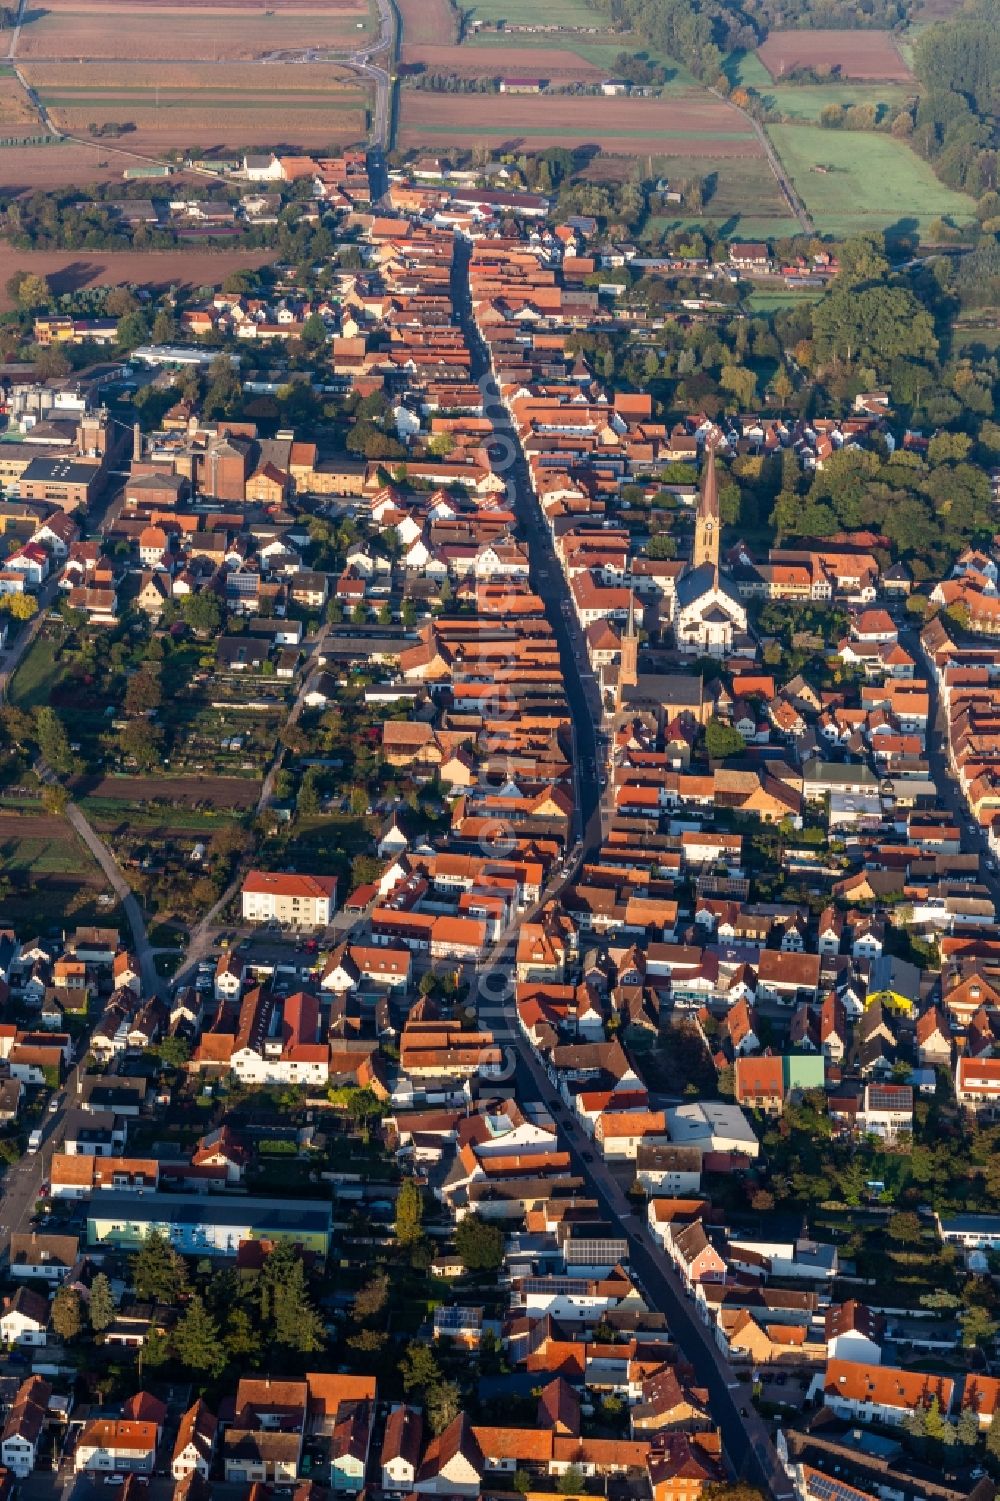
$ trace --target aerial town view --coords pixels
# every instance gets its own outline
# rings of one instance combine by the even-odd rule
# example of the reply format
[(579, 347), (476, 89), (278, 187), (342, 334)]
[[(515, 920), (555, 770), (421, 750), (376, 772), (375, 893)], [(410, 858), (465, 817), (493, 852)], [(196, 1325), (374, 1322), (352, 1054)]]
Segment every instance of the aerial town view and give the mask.
[(995, 1501), (1000, 1483), (1000, 0), (11, 0), (0, 6), (0, 1501), (973, 1501)]

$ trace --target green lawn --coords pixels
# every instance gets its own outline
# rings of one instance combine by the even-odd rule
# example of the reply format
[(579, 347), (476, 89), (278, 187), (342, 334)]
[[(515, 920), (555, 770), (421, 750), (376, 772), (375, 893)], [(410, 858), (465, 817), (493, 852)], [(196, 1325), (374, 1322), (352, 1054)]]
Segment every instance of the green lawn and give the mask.
[[(937, 217), (952, 217), (959, 222), (972, 218), (973, 200), (945, 187), (907, 145), (887, 135), (831, 131), (808, 125), (769, 126), (769, 133), (794, 184), (820, 232), (846, 235), (870, 228), (917, 227), (922, 231)], [(815, 171), (816, 166), (828, 168), (826, 172)]]
[[(544, 7), (540, 7), (536, 0), (482, 0), (467, 10), (469, 29), (475, 21), (494, 23), (501, 20), (511, 25), (536, 24), (541, 21), (548, 25), (585, 28), (604, 25), (601, 16), (584, 0), (548, 0)], [(559, 38), (550, 34), (546, 39), (548, 46), (559, 46)]]
[(673, 186), (692, 178), (700, 178), (707, 188), (703, 215), (690, 218), (679, 212), (650, 220), (650, 228), (661, 231), (686, 224), (695, 229), (701, 225), (750, 238), (784, 237), (797, 232), (797, 223), (790, 214), (768, 163), (762, 156), (710, 160), (692, 153), (688, 156), (653, 157), (653, 171), (666, 176)]
[(818, 123), (822, 109), (831, 103), (847, 106), (872, 103), (880, 106), (880, 118), (891, 115), (912, 96), (912, 91), (902, 85), (889, 83), (857, 84), (833, 82), (827, 85), (808, 85), (780, 84), (760, 91), (767, 105), (783, 114), (808, 123)]
[(36, 639), (19, 666), (11, 683), (9, 696), (12, 703), (19, 708), (28, 709), (49, 703), (49, 692), (63, 674), (62, 667), (56, 662), (55, 653), (58, 639), (50, 634), (47, 625)]
[(883, 82), (865, 84), (834, 81), (823, 84), (775, 84), (756, 52), (731, 53), (724, 65), (724, 71), (731, 84), (755, 90), (769, 108), (806, 123), (817, 123), (822, 109), (829, 103), (847, 105), (876, 103), (891, 113), (913, 95), (914, 90), (903, 85)]
[(729, 55), (723, 65), (723, 70), (731, 85), (753, 88), (762, 93), (772, 88), (771, 76), (754, 50), (747, 52), (735, 52)]
[(817, 301), (824, 293), (821, 288), (808, 288), (801, 290), (786, 289), (770, 291), (754, 290), (747, 299), (748, 304), (752, 313), (771, 312), (779, 309), (797, 306)]
[(462, 45), (478, 52), (485, 52), (494, 49), (549, 50), (568, 51), (611, 73), (619, 54), (641, 55), (669, 70), (667, 89), (700, 87), (695, 79), (681, 63), (654, 48), (643, 38), (628, 32), (603, 35), (537, 33), (468, 33)]

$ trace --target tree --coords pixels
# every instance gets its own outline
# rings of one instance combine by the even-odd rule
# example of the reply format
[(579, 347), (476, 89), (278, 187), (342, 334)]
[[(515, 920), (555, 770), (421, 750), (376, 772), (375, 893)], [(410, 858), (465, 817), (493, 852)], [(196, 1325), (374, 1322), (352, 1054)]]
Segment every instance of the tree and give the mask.
[(154, 672), (144, 669), (130, 676), (127, 683), (124, 704), (127, 713), (135, 715), (147, 713), (160, 707), (162, 700), (162, 693), (159, 681)]
[(442, 1382), (442, 1373), (430, 1346), (416, 1342), (411, 1342), (401, 1358), (400, 1367), (404, 1392), (427, 1393)]
[(886, 1232), (891, 1239), (905, 1245), (911, 1245), (918, 1244), (922, 1239), (922, 1227), (918, 1216), (912, 1212), (902, 1212), (891, 1215), (886, 1225)]
[(42, 706), (35, 710), (35, 736), (40, 753), (50, 768), (57, 773), (64, 775), (70, 773), (74, 768), (74, 759), (66, 732), (58, 715), (49, 706)]
[(53, 784), (45, 784), (42, 789), (42, 800), (43, 806), (48, 813), (59, 816), (65, 813), (70, 800), (69, 792), (64, 786)]
[(226, 1358), (217, 1323), (206, 1309), (200, 1295), (195, 1293), (174, 1330), (172, 1344), (175, 1355), (180, 1362), (191, 1370), (207, 1372), (212, 1377), (217, 1376), (225, 1366)]
[(120, 732), (118, 738), (119, 749), (125, 758), (134, 760), (140, 769), (150, 770), (157, 764), (162, 737), (162, 733), (157, 726), (153, 725), (146, 719), (135, 719), (126, 723)]
[(53, 1300), (51, 1312), (51, 1320), (54, 1331), (64, 1340), (71, 1341), (79, 1336), (83, 1327), (82, 1306), (79, 1294), (72, 1288), (63, 1286), (59, 1288)]
[(260, 1348), (260, 1337), (247, 1310), (238, 1304), (230, 1309), (226, 1321), (225, 1344), (231, 1360), (237, 1361), (244, 1357), (254, 1355)]
[(304, 775), (299, 790), (296, 802), (297, 812), (304, 817), (314, 817), (320, 812), (320, 798), (318, 790), (318, 776), (315, 768), (309, 768)]
[(228, 355), (220, 354), (213, 359), (208, 370), (208, 387), (204, 401), (204, 408), (206, 415), (215, 416), (225, 415), (237, 406), (242, 397), (242, 383), (237, 369)]
[(208, 591), (203, 590), (186, 596), (181, 603), (181, 614), (184, 621), (192, 631), (199, 635), (208, 636), (217, 634), (222, 625), (222, 612), (218, 600)]
[(164, 1038), (152, 1051), (164, 1067), (172, 1069), (180, 1069), (190, 1060), (190, 1044), (181, 1036), (170, 1036)]
[(713, 717), (707, 722), (705, 736), (708, 755), (714, 759), (723, 759), (743, 753), (746, 748), (746, 742), (736, 729)]
[(956, 1428), (957, 1441), (964, 1447), (970, 1449), (974, 1448), (978, 1441), (979, 1431), (979, 1421), (978, 1416), (973, 1407), (968, 1406), (961, 1413)]
[(571, 1465), (557, 1478), (556, 1487), (559, 1493), (566, 1496), (582, 1494), (585, 1489), (585, 1479), (582, 1469), (576, 1465)]
[(400, 1246), (410, 1246), (420, 1239), (423, 1211), (423, 1201), (421, 1191), (412, 1178), (408, 1178), (401, 1184), (396, 1201), (395, 1232), (397, 1241)]
[(12, 618), (22, 622), (32, 619), (38, 613), (38, 604), (36, 598), (27, 594), (13, 594), (8, 600), (6, 608)]
[(461, 1393), (455, 1382), (443, 1381), (433, 1387), (426, 1395), (425, 1402), (428, 1419), (434, 1435), (441, 1434), (458, 1415), (461, 1409)]
[(302, 1256), (292, 1247), (279, 1241), (266, 1260), (260, 1279), (261, 1311), (263, 1323), (272, 1325), (274, 1342), (301, 1353), (312, 1353), (324, 1349), (325, 1341), (322, 1320), (309, 1299)]
[(468, 1270), (496, 1271), (502, 1263), (504, 1246), (503, 1233), (499, 1226), (484, 1220), (477, 1214), (465, 1215), (457, 1228), (455, 1238), (456, 1252)]
[(37, 378), (45, 380), (62, 378), (69, 374), (71, 367), (70, 362), (64, 350), (56, 345), (40, 347), (33, 360), (35, 374)]
[(166, 1237), (156, 1231), (150, 1231), (132, 1261), (132, 1279), (135, 1292), (139, 1299), (174, 1304), (187, 1292), (188, 1280), (185, 1262)]
[(44, 307), (49, 303), (51, 295), (47, 280), (43, 277), (33, 273), (25, 273), (20, 281), (17, 294), (17, 298), (20, 308), (26, 311), (32, 311)]
[(720, 383), (723, 389), (733, 394), (742, 408), (746, 409), (753, 404), (756, 387), (756, 378), (752, 371), (742, 366), (725, 365), (721, 373)]
[(97, 1333), (101, 1333), (109, 1327), (114, 1320), (116, 1313), (116, 1307), (109, 1278), (103, 1272), (95, 1275), (91, 1287), (89, 1307), (89, 1318), (92, 1329)]
[(159, 345), (169, 345), (176, 339), (177, 333), (176, 322), (168, 309), (162, 308), (157, 313), (153, 323), (152, 332), (152, 343)]
[(349, 1099), (347, 1108), (352, 1120), (361, 1127), (363, 1137), (366, 1143), (370, 1138), (371, 1120), (381, 1118), (383, 1111), (382, 1103), (372, 1089), (364, 1088), (353, 1091)]
[(513, 1489), (520, 1495), (525, 1496), (529, 1492), (532, 1487), (532, 1478), (529, 1472), (520, 1468), (515, 1471), (512, 1482)]
[(388, 1271), (381, 1267), (355, 1294), (353, 1306), (353, 1316), (356, 1321), (361, 1322), (375, 1318), (383, 1311), (388, 1301), (389, 1289)]
[(302, 342), (309, 350), (316, 350), (327, 342), (328, 334), (325, 323), (320, 315), (316, 313), (311, 313), (304, 322), (300, 336)]
[(962, 1311), (960, 1318), (962, 1329), (962, 1343), (968, 1349), (993, 1338), (998, 1326), (997, 1321), (990, 1316), (989, 1310), (980, 1303), (972, 1303)]
[(170, 1343), (165, 1333), (160, 1329), (153, 1327), (147, 1333), (142, 1352), (143, 1363), (146, 1368), (153, 1368), (163, 1365), (170, 1357)]
[(146, 322), (141, 312), (134, 311), (126, 314), (119, 319), (116, 328), (116, 340), (119, 347), (124, 350), (131, 350), (143, 343), (146, 337)]

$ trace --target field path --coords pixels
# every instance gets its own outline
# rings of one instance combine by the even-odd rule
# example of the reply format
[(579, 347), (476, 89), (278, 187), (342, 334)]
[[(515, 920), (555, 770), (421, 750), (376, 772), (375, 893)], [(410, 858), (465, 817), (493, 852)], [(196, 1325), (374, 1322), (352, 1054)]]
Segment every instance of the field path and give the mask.
[[(796, 191), (774, 147), (763, 126), (750, 114), (729, 100), (728, 103), (746, 117), (766, 156), (770, 167), (790, 211), (794, 215), (803, 231), (807, 233), (814, 233), (814, 226), (803, 202)], [(708, 92), (717, 93), (713, 88)]]

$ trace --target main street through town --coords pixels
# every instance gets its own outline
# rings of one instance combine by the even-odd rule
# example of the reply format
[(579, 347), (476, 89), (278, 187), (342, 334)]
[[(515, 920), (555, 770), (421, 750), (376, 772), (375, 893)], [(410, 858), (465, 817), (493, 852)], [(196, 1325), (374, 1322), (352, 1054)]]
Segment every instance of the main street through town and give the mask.
[[(734, 1474), (760, 1485), (777, 1501), (792, 1497), (792, 1485), (777, 1456), (766, 1427), (751, 1402), (749, 1388), (741, 1384), (688, 1297), (679, 1276), (629, 1202), (602, 1159), (587, 1148), (588, 1139), (579, 1124), (569, 1118), (559, 1093), (518, 1026), (512, 991), (517, 935), (514, 927), (479, 966), (479, 1013), (514, 1057), (516, 1094), (520, 1103), (541, 1102), (557, 1124), (579, 1175), (610, 1221), (619, 1224), (630, 1242), (630, 1264), (652, 1305), (664, 1314), (673, 1337), (710, 1394), (712, 1409), (721, 1427), (728, 1462)], [(452, 299), (472, 354), (472, 375), (484, 395), (485, 415), (491, 423), (493, 455), (501, 471), (529, 550), (532, 585), (543, 601), (559, 646), (574, 735), (580, 815), (580, 860), (594, 854), (601, 845), (603, 755), (600, 693), (588, 663), (575, 611), (571, 607), (563, 573), (530, 479), (524, 454), (493, 377), (487, 353), (473, 321), (469, 280), (470, 246), (457, 239)], [(572, 877), (570, 872), (546, 893), (554, 898)]]

